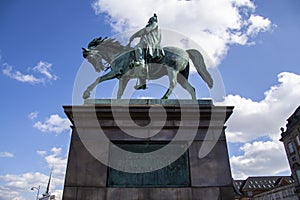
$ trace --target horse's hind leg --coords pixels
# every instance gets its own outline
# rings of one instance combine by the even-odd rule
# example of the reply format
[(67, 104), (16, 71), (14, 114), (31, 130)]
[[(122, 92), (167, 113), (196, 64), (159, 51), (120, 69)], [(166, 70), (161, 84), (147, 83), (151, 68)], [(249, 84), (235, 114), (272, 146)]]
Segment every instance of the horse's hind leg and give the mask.
[(183, 77), (180, 73), (177, 77), (178, 79), (178, 83), (185, 89), (189, 92), (192, 97), (193, 100), (196, 100), (195, 88), (188, 82), (187, 78)]
[(163, 99), (168, 99), (168, 98), (172, 92), (177, 83), (177, 77), (178, 71), (175, 71), (173, 68), (167, 67), (168, 74), (170, 85), (169, 83), (169, 87), (167, 91), (162, 98)]

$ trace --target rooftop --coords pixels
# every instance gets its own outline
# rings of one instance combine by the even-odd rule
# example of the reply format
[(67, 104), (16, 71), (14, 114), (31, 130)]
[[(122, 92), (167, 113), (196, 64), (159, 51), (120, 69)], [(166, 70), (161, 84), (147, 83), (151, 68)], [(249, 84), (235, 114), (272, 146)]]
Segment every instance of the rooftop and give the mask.
[(260, 176), (258, 177), (249, 177), (245, 180), (234, 180), (234, 186), (237, 193), (244, 193), (248, 191), (266, 191), (271, 190), (278, 187), (288, 185), (294, 183), (294, 179), (290, 176)]

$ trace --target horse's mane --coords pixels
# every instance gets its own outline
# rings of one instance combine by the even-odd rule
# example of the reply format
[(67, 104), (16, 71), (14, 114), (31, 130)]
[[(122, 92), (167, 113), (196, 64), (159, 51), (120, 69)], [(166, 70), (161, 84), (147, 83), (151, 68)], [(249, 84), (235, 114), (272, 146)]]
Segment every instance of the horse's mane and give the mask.
[(129, 49), (128, 47), (123, 45), (118, 41), (115, 39), (105, 37), (105, 38), (100, 37), (92, 40), (88, 45), (88, 49), (95, 48), (98, 46), (100, 46), (106, 48), (118, 49), (120, 51), (125, 51)]

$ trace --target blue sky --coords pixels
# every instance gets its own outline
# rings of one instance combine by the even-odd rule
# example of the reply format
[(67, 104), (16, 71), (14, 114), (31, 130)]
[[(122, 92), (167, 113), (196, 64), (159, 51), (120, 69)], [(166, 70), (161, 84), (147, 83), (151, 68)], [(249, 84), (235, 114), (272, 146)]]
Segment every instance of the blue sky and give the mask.
[[(298, 0), (251, 1), (247, 0), (215, 1), (116, 1), (109, 0), (87, 1), (54, 1), (46, 0), (38, 1), (30, 0), (26, 1), (2, 0), (0, 4), (0, 58), (1, 72), (0, 76), (1, 96), (0, 185), (0, 199), (33, 199), (36, 193), (31, 191), (29, 187), (41, 185), (43, 193), (51, 167), (54, 167), (52, 191), (58, 195), (62, 187), (70, 136), (69, 124), (61, 105), (71, 105), (75, 78), (83, 61), (81, 47), (86, 47), (89, 41), (98, 36), (109, 36), (143, 27), (154, 11), (158, 14), (160, 27), (177, 31), (199, 44), (216, 66), (223, 80), (226, 93), (224, 103), (235, 106), (234, 113), (228, 123), (227, 136), (233, 176), (237, 178), (244, 178), (251, 175), (264, 175), (291, 174), (283, 150), (283, 146), (278, 140), (281, 126), (285, 126), (285, 120), (292, 114), (299, 104), (300, 76), (299, 64), (300, 28), (300, 4)], [(197, 89), (197, 98), (208, 97), (208, 90), (198, 75), (193, 72), (190, 76), (190, 81)], [(111, 96), (111, 90), (118, 81), (113, 80), (103, 84), (97, 88), (96, 98), (106, 98)], [(137, 94), (137, 96), (161, 97), (165, 90), (160, 88), (159, 94), (154, 92), (150, 85), (149, 90)], [(260, 170), (256, 170), (258, 166), (262, 166)]]

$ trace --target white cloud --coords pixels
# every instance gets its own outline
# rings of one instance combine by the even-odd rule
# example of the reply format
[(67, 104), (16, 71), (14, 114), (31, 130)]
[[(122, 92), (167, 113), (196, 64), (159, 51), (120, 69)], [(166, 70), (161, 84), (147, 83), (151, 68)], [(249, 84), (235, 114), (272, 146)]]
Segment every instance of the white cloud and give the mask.
[(24, 200), (25, 198), (24, 199), (21, 195), (20, 197), (20, 193), (16, 191), (13, 191), (8, 187), (0, 185), (0, 200), (5, 200), (9, 199), (12, 200)]
[(29, 74), (24, 74), (19, 71), (14, 71), (12, 66), (11, 66), (6, 63), (2, 65), (6, 68), (2, 70), (3, 74), (7, 76), (20, 82), (35, 84), (42, 83), (44, 82), (44, 79), (42, 79), (38, 78), (33, 75)]
[(231, 0), (232, 3), (239, 7), (246, 7), (254, 10), (255, 8), (255, 7), (254, 3), (248, 0)]
[[(226, 134), (228, 141), (233, 143), (240, 142), (243, 144), (240, 150), (241, 155), (233, 155), (230, 159), (233, 177), (237, 179), (242, 179), (248, 176), (273, 175), (288, 171), (289, 168), (284, 148), (283, 143), (279, 141), (281, 131), (278, 129), (285, 126), (286, 120), (296, 109), (300, 103), (300, 75), (287, 72), (283, 72), (278, 75), (278, 84), (272, 87), (264, 93), (265, 96), (263, 100), (259, 101), (255, 101), (236, 95), (228, 95), (225, 99), (225, 104), (235, 106), (234, 111), (227, 123), (228, 129), (226, 130)], [(269, 138), (269, 141), (262, 140), (262, 138)]]
[(271, 21), (268, 19), (261, 16), (255, 15), (251, 15), (249, 19), (250, 26), (249, 27), (247, 31), (247, 35), (255, 36), (260, 32), (264, 32), (270, 30), (271, 26)]
[(57, 156), (61, 154), (62, 149), (60, 148), (54, 147), (51, 149), (51, 153), (52, 152), (54, 156)]
[(45, 160), (52, 169), (53, 166), (53, 174), (55, 174), (58, 178), (59, 176), (60, 182), (58, 183), (63, 184), (64, 175), (65, 175), (67, 161), (67, 157), (66, 156), (62, 156), (61, 153), (62, 150), (63, 149), (54, 147), (54, 148), (51, 149), (52, 154), (45, 156)]
[(38, 150), (36, 151), (38, 155), (43, 156), (44, 156), (48, 153), (46, 152), (48, 151)]
[(0, 152), (0, 158), (10, 158), (14, 157), (14, 154), (9, 152)]
[(249, 0), (220, 0), (200, 1), (202, 0), (188, 1), (160, 0), (125, 0), (121, 1), (115, 0), (95, 0), (92, 5), (96, 14), (105, 14), (107, 22), (117, 34), (118, 33), (139, 28), (144, 27), (149, 18), (155, 13), (157, 13), (159, 22), (161, 28), (174, 30), (179, 32), (192, 39), (200, 45), (217, 65), (227, 53), (229, 45), (234, 44), (241, 44), (239, 45), (251, 44), (251, 39), (256, 36), (258, 32), (270, 30), (271, 26), (270, 20), (254, 13), (255, 11), (255, 6), (253, 2)]
[[(24, 195), (24, 194), (28, 193), (28, 194), (32, 193), (30, 190), (31, 187), (40, 185), (42, 190), (44, 190), (44, 186), (46, 186), (48, 180), (48, 176), (37, 172), (35, 173), (14, 174), (12, 174), (0, 175), (0, 179), (1, 183), (3, 183), (1, 187), (0, 188), (0, 200), (9, 199), (26, 199)], [(31, 195), (33, 197), (37, 194), (35, 193)]]
[(57, 80), (57, 76), (51, 73), (51, 70), (52, 64), (46, 62), (40, 61), (33, 69), (33, 70), (38, 72), (44, 75), (49, 79), (47, 80)]
[(29, 68), (30, 72), (31, 70), (36, 74), (26, 74), (21, 72), (17, 70), (14, 70), (13, 67), (6, 63), (3, 64), (4, 69), (2, 71), (3, 74), (11, 78), (20, 82), (34, 84), (45, 83), (48, 81), (57, 80), (57, 76), (51, 73), (51, 70), (52, 64), (50, 64), (46, 62), (40, 61), (35, 67), (31, 68)]
[(58, 115), (57, 114), (53, 114), (48, 119), (47, 118), (45, 122), (41, 122), (39, 121), (34, 124), (33, 127), (38, 129), (43, 132), (53, 132), (58, 134), (70, 129), (70, 121), (66, 118), (62, 118)]
[(66, 169), (67, 163), (67, 154), (62, 154), (62, 148), (57, 147), (53, 147), (50, 154), (47, 153), (49, 152), (43, 151), (42, 150), (44, 158), (48, 166), (48, 167), (52, 169), (52, 177), (50, 190), (51, 194), (55, 195), (57, 199), (61, 199), (62, 195), (62, 189), (64, 182)]
[(31, 112), (28, 116), (28, 118), (32, 120), (38, 117), (38, 113), (36, 110), (35, 112)]
[[(36, 187), (41, 186), (40, 193), (41, 195), (46, 189), (49, 177), (49, 174), (43, 174), (39, 172), (29, 172), (22, 174), (12, 174), (0, 175), (0, 184), (1, 182), (0, 191), (0, 200), (13, 199), (30, 199), (35, 198), (36, 192), (30, 190), (30, 188), (34, 186)], [(53, 168), (51, 183), (50, 192), (58, 197), (61, 197), (65, 171), (66, 170), (67, 156), (62, 154), (62, 148), (53, 147), (50, 153), (44, 151), (40, 151), (44, 156), (45, 161), (49, 169)]]
[(244, 179), (250, 176), (259, 176), (272, 175), (276, 175), (282, 172), (289, 170), (288, 164), (284, 148), (283, 143), (278, 141), (268, 141), (264, 142), (262, 141), (258, 141), (251, 143), (247, 143), (243, 145), (240, 149), (244, 154), (240, 156), (232, 156), (230, 159), (232, 174), (234, 179)]
[(285, 127), (286, 120), (296, 109), (300, 103), (300, 75), (287, 72), (283, 72), (278, 75), (278, 80), (279, 84), (271, 87), (269, 90), (265, 92), (265, 98), (260, 101), (255, 101), (236, 95), (228, 95), (225, 99), (225, 104), (235, 106), (234, 111), (227, 124), (228, 127), (227, 132), (227, 137), (230, 142), (248, 142), (260, 137), (269, 137), (273, 140), (278, 140), (280, 133), (280, 127)]

